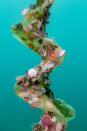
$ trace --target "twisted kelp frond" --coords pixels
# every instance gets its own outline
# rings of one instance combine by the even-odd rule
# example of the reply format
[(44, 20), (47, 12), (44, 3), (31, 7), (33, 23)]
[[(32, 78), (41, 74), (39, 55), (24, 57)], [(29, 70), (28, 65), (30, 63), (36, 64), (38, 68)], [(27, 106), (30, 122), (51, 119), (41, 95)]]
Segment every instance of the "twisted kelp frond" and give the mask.
[(40, 55), (42, 59), (41, 63), (35, 67), (27, 71), (25, 75), (17, 77), (17, 81), (15, 87), (15, 93), (20, 97), (30, 104), (33, 109), (35, 107), (43, 109), (43, 113), (41, 117), (41, 121), (36, 125), (33, 127), (33, 131), (63, 131), (66, 129), (67, 125), (67, 120), (71, 119), (73, 118), (75, 114), (74, 109), (61, 100), (55, 99), (53, 94), (51, 90), (49, 88), (50, 82), (49, 77), (49, 73), (58, 65), (62, 64), (64, 60), (65, 50), (62, 49), (59, 45), (55, 44), (52, 40), (48, 38), (46, 31), (45, 25), (49, 23), (48, 21), (49, 15), (50, 15), (49, 10), (54, 0), (37, 0), (36, 4), (31, 5), (30, 8), (26, 8), (22, 11), (22, 15), (24, 15), (24, 17), (22, 21), (15, 25), (11, 27), (11, 31), (14, 36), (22, 43)]

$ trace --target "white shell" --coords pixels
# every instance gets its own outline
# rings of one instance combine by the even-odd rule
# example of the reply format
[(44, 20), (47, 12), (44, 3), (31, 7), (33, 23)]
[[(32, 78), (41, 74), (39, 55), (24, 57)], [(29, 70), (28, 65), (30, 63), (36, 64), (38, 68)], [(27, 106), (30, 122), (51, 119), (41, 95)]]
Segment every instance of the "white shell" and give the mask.
[(62, 124), (61, 123), (57, 123), (56, 127), (56, 131), (61, 131), (62, 129)]
[(54, 117), (50, 120), (53, 122), (56, 122), (56, 117)]
[(23, 92), (22, 95), (24, 97), (28, 97), (29, 96), (27, 92)]
[(33, 26), (30, 24), (28, 24), (27, 28), (30, 30), (32, 30)]
[(48, 61), (43, 67), (42, 70), (43, 72), (51, 69), (54, 67), (54, 64)]
[(54, 0), (49, 0), (50, 3), (54, 2), (52, 1)]
[(24, 78), (24, 76), (22, 75), (17, 77), (16, 76), (16, 80), (20, 80)]
[(27, 104), (32, 104), (39, 101), (39, 98), (33, 98), (27, 102), (29, 103)]
[(33, 94), (30, 96), (33, 98), (37, 98), (37, 95)]
[(60, 56), (64, 56), (66, 51), (64, 49), (60, 54)]
[(39, 100), (39, 98), (32, 98), (33, 102), (38, 102)]
[(34, 101), (30, 100), (29, 99), (28, 104), (33, 104), (33, 102)]
[(48, 129), (48, 127), (46, 127), (44, 131), (47, 131)]
[(24, 8), (22, 11), (22, 15), (26, 15), (28, 13), (29, 9), (28, 8)]
[(33, 68), (31, 68), (28, 72), (28, 77), (29, 75), (32, 79), (32, 77), (36, 77), (37, 73), (37, 71)]

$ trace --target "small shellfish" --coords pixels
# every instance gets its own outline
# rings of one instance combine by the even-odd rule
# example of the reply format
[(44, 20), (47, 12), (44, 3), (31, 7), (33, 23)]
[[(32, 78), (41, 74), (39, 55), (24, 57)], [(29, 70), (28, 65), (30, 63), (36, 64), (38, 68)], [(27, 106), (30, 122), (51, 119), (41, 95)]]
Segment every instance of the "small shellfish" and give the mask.
[(61, 123), (57, 123), (56, 127), (56, 131), (61, 131), (62, 129), (62, 124)]
[(28, 13), (29, 9), (28, 8), (24, 8), (22, 11), (22, 15), (26, 15)]
[(28, 72), (28, 76), (32, 77), (30, 78), (36, 77), (37, 73), (37, 72), (38, 71), (33, 68), (31, 68)]

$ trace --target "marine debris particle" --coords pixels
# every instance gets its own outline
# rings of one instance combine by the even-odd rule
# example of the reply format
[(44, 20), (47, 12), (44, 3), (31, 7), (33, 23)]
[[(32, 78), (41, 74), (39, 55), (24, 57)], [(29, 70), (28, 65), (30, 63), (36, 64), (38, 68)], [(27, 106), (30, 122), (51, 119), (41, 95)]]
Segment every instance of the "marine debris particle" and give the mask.
[(65, 52), (65, 50), (64, 50), (52, 40), (48, 38), (45, 25), (49, 23), (48, 19), (50, 15), (49, 11), (52, 4), (53, 4), (54, 0), (37, 0), (36, 4), (31, 5), (30, 8), (26, 8), (22, 10), (22, 14), (24, 17), (22, 21), (15, 25), (11, 27), (11, 31), (12, 33), (16, 38), (18, 40), (26, 46), (28, 47), (41, 56), (42, 60), (40, 64), (35, 67), (32, 68), (27, 71), (24, 76), (20, 76), (16, 78), (17, 81), (15, 85), (15, 93), (21, 98), (27, 102), (33, 108), (40, 108), (43, 110), (43, 114), (41, 115), (41, 119), (39, 123), (33, 127), (33, 131), (64, 131), (67, 127), (67, 120), (71, 120), (75, 116), (75, 112), (73, 108), (65, 103), (64, 101), (56, 99), (53, 94), (53, 93), (49, 87), (51, 83), (49, 79), (49, 75), (56, 66), (62, 64), (64, 60)]

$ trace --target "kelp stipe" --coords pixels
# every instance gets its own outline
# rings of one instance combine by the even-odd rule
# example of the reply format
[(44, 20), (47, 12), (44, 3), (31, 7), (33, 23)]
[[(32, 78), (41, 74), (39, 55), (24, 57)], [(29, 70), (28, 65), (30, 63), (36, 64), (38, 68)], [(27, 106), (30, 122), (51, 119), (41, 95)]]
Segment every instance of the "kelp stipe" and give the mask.
[(65, 102), (59, 99), (55, 99), (53, 93), (49, 88), (51, 82), (49, 79), (49, 75), (57, 65), (59, 65), (63, 63), (65, 54), (65, 50), (64, 50), (52, 40), (48, 38), (46, 31), (45, 25), (49, 23), (48, 19), (50, 14), (49, 11), (54, 1), (55, 0), (37, 0), (36, 4), (31, 5), (30, 8), (26, 8), (22, 11), (22, 15), (24, 15), (24, 17), (22, 21), (15, 25), (11, 27), (11, 31), (15, 38), (26, 46), (28, 47), (41, 56), (42, 60), (40, 64), (30, 69), (26, 72), (24, 76), (20, 76), (16, 78), (18, 80), (17, 81), (15, 85), (15, 90), (14, 88), (16, 95), (17, 95), (29, 104), (33, 108), (40, 108), (43, 110), (43, 114), (41, 115), (41, 119), (39, 123), (33, 127), (33, 131), (64, 131), (67, 127), (67, 121), (73, 119), (75, 116), (75, 112), (73, 108), (65, 103)]

